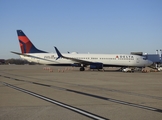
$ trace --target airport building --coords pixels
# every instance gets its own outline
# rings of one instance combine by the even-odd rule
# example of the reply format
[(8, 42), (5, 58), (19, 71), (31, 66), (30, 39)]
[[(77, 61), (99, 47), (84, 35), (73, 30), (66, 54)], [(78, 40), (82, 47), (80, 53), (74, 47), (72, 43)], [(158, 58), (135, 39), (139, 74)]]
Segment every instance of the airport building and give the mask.
[(156, 51), (156, 54), (152, 54), (144, 53), (143, 55), (143, 52), (131, 52), (131, 54), (136, 55), (144, 56), (146, 58), (157, 64), (162, 64), (162, 51), (161, 49), (159, 53), (157, 49)]

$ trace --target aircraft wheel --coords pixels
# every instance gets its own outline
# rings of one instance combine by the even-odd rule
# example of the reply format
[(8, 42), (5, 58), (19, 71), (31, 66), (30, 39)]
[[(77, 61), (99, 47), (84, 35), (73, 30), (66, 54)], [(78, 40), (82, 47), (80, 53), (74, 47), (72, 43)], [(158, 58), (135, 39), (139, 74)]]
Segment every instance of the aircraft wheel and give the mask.
[(84, 71), (85, 69), (86, 68), (82, 67), (81, 66), (80, 71)]

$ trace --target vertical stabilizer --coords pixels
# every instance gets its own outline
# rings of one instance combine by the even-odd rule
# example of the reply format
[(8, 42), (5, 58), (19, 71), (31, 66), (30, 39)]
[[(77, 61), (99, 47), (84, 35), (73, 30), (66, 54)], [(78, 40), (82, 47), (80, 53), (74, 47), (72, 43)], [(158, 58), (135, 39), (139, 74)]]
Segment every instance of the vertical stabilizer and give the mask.
[(47, 52), (37, 49), (33, 44), (24, 33), (22, 30), (17, 30), (18, 40), (19, 40), (20, 48), (22, 53), (47, 53)]

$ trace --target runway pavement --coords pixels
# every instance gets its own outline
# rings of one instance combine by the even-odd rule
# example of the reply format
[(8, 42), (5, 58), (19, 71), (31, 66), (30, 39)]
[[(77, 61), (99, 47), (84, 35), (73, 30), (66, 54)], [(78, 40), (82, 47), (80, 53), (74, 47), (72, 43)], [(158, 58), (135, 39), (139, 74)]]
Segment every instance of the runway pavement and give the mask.
[(79, 68), (60, 67), (37, 65), (0, 65), (0, 120), (68, 120), (90, 120), (94, 119), (99, 120), (155, 120), (162, 120), (162, 72), (155, 72), (143, 73), (139, 72), (131, 73), (124, 73), (117, 71), (117, 68), (109, 68), (104, 71), (92, 71), (88, 70), (83, 72), (79, 72)]

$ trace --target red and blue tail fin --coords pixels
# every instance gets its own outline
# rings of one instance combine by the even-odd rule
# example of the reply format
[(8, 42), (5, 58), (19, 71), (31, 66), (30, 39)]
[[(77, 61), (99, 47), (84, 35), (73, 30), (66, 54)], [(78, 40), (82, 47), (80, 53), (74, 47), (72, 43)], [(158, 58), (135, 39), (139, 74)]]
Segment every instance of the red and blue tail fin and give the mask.
[(18, 37), (21, 51), (23, 53), (47, 53), (47, 52), (37, 49), (28, 38), (23, 32), (22, 30), (17, 30)]

